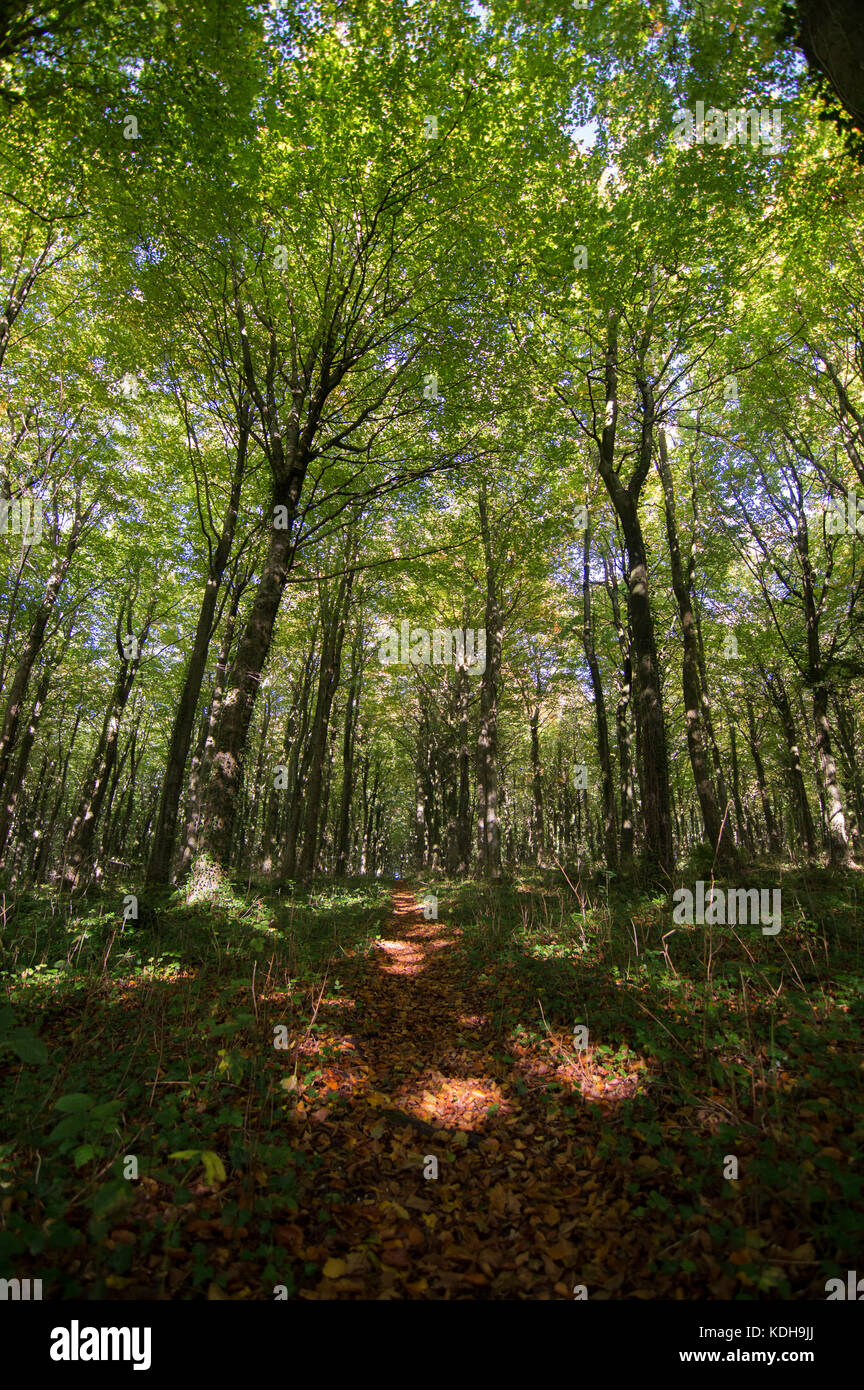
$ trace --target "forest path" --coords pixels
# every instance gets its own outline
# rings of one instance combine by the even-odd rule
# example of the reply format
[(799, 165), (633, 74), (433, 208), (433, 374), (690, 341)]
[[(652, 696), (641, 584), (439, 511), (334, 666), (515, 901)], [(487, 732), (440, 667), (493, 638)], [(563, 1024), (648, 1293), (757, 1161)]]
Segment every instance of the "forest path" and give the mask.
[(412, 889), (404, 887), (394, 893), (392, 910), (371, 950), (349, 983), (357, 1029), (341, 1034), (342, 1055), (327, 1084), (339, 1091), (341, 1104), (314, 1116), (306, 1135), (323, 1163), (313, 1176), (317, 1200), (328, 1190), (340, 1193), (325, 1240), (301, 1251), (324, 1271), (316, 1285), (299, 1289), (304, 1298), (573, 1298), (573, 1285), (590, 1283), (594, 1295), (607, 1286), (606, 1296), (622, 1283), (607, 1257), (621, 1230), (614, 1208), (623, 1181), (602, 1181), (603, 1159), (596, 1153), (604, 1108), (585, 1104), (578, 1095), (579, 1078), (564, 1055), (542, 1044), (521, 1044), (494, 1025), (494, 991), (472, 974), (459, 947), (459, 930), (441, 921), (426, 921)]

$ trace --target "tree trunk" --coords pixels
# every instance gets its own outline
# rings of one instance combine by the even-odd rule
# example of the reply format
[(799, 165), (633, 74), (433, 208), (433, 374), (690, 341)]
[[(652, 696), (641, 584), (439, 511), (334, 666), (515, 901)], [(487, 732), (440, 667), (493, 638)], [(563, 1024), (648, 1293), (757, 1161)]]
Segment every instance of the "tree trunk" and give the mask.
[(314, 871), (317, 853), (323, 777), (330, 717), (341, 670), (341, 658), (355, 572), (349, 569), (342, 577), (331, 605), (322, 603), (322, 650), (316, 703), (309, 738), (311, 756), (308, 776), (304, 792), (305, 810), (304, 835), (299, 865), (300, 876), (309, 877)]
[(201, 743), (193, 758), (190, 771), (186, 822), (182, 840), (183, 844), (177, 874), (178, 878), (184, 879), (198, 850), (198, 834), (203, 808), (204, 792), (209, 774), (215, 744), (214, 735), (221, 709), (239, 605), (247, 582), (240, 580), (233, 588), (222, 641), (215, 672), (209, 712), (204, 725)]
[(645, 847), (648, 873), (670, 883), (674, 862), (667, 743), (660, 673), (651, 603), (647, 554), (638, 514), (639, 495), (650, 468), (653, 440), (654, 406), (651, 382), (641, 375), (636, 376), (642, 399), (642, 415), (639, 459), (629, 485), (625, 487), (614, 466), (618, 402), (617, 321), (614, 311), (609, 312), (605, 377), (605, 421), (600, 442), (598, 468), (622, 527), (627, 557), (630, 627), (636, 679), (638, 748), (640, 761), (640, 786), (645, 829)]
[(773, 854), (779, 854), (781, 846), (776, 824), (772, 809), (765, 776), (764, 765), (761, 758), (752, 701), (748, 695), (745, 700), (750, 748), (754, 765), (768, 840), (769, 851)]
[(840, 866), (847, 865), (850, 860), (850, 850), (845, 819), (843, 801), (831, 742), (828, 718), (829, 693), (826, 685), (820, 682), (812, 690), (813, 713), (818, 759), (824, 794), (828, 846), (831, 863)]
[(730, 722), (729, 728), (730, 738), (730, 755), (733, 789), (733, 797), (739, 838), (748, 853), (752, 853), (753, 846), (750, 840), (740, 794), (739, 773), (737, 750), (736, 729), (734, 723)]
[(599, 664), (596, 653), (591, 597), (590, 560), (590, 525), (584, 531), (582, 592), (583, 596), (583, 616), (582, 639), (594, 697), (596, 742), (601, 774), (603, 817), (603, 851), (607, 867), (614, 871), (618, 865), (614, 783), (605, 700)]
[(718, 862), (727, 863), (732, 857), (731, 835), (717, 805), (702, 723), (703, 693), (700, 679), (699, 640), (695, 623), (690, 589), (686, 579), (680, 549), (672, 474), (667, 453), (665, 430), (658, 430), (658, 470), (663, 489), (672, 585), (682, 629), (682, 684), (688, 752), (706, 836)]
[(347, 695), (343, 734), (342, 761), (342, 785), (339, 808), (335, 872), (338, 877), (344, 877), (348, 871), (351, 839), (351, 811), (353, 792), (356, 733), (363, 676), (363, 627), (359, 627), (352, 647), (351, 674)]
[(191, 651), (174, 719), (156, 823), (146, 875), (148, 884), (168, 884), (174, 855), (183, 779), (211, 641), (218, 597), (233, 542), (249, 437), (248, 411), (239, 418), (239, 436), (228, 504), (219, 539), (214, 550), (207, 536), (210, 557), (208, 575)]
[(0, 794), (5, 786), (11, 757), (17, 737), (19, 724), (31, 673), (42, 648), (50, 615), (60, 593), (67, 573), (84, 528), (84, 517), (77, 511), (63, 556), (55, 560), (29, 631), (11, 683), (0, 731)]
[[(121, 655), (121, 662), (99, 740), (85, 778), (81, 800), (67, 840), (62, 888), (67, 893), (77, 886), (84, 862), (91, 856), (105, 796), (116, 757), (121, 720), (139, 668), (141, 650), (148, 634), (152, 616), (152, 606), (137, 641), (136, 654), (129, 660), (123, 653), (121, 642), (122, 620), (126, 605), (122, 607), (117, 626), (117, 645)], [(129, 608), (131, 624), (131, 602)]]
[(38, 683), (30, 716), (25, 731), (18, 744), (18, 751), (13, 770), (0, 804), (0, 862), (3, 861), (11, 827), (20, 795), (21, 795), (34, 741), (43, 712), (52, 673), (50, 666), (43, 671)]
[(498, 704), (503, 634), (493, 561), (491, 536), (488, 519), (486, 481), (479, 489), (478, 504), (484, 553), (486, 580), (485, 624), (486, 628), (486, 666), (481, 678), (480, 705), (480, 725), (478, 737), (478, 870), (487, 877), (497, 879), (501, 873), (500, 827), (498, 817)]
[(798, 736), (789, 700), (781, 678), (777, 673), (762, 672), (765, 687), (779, 715), (789, 759), (789, 780), (794, 808), (800, 831), (806, 843), (808, 857), (812, 859), (816, 857), (817, 850), (814, 824), (808, 801), (801, 764)]

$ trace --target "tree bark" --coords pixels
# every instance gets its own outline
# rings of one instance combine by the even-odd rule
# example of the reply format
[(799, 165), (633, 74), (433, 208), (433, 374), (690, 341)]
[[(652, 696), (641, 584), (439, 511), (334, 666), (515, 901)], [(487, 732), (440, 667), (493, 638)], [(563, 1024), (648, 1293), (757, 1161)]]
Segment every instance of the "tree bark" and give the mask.
[[(152, 618), (153, 603), (138, 638), (136, 653), (129, 660), (123, 652), (121, 632), (126, 603), (123, 604), (118, 621), (116, 634), (121, 663), (98, 742), (85, 778), (81, 800), (67, 840), (62, 887), (64, 892), (70, 892), (77, 886), (85, 860), (91, 856), (105, 796), (116, 758), (121, 720), (139, 668), (141, 651), (148, 634)], [(131, 600), (128, 605), (131, 631)]]
[(603, 852), (608, 869), (615, 871), (618, 865), (618, 853), (613, 772), (609, 741), (608, 722), (603, 687), (594, 638), (594, 623), (592, 609), (590, 567), (590, 525), (584, 531), (583, 550), (583, 572), (582, 579), (583, 613), (582, 639), (594, 698), (596, 744), (601, 773), (603, 828)]
[(349, 682), (344, 720), (342, 755), (342, 782), (337, 833), (335, 874), (339, 877), (345, 877), (349, 866), (351, 838), (351, 810), (353, 794), (356, 733), (363, 677), (363, 628), (359, 625), (352, 648), (351, 665), (351, 677)]
[(340, 674), (342, 650), (350, 605), (354, 571), (349, 569), (341, 578), (332, 601), (322, 598), (322, 649), (317, 696), (309, 737), (311, 755), (308, 776), (304, 791), (305, 813), (303, 841), (299, 864), (300, 876), (309, 877), (314, 871), (317, 854), (323, 778), (330, 718)]
[(641, 435), (638, 461), (628, 486), (624, 485), (614, 466), (615, 444), (618, 409), (618, 353), (616, 313), (610, 310), (608, 322), (605, 379), (605, 421), (600, 442), (598, 468), (621, 524), (627, 556), (630, 625), (636, 677), (638, 749), (648, 875), (670, 883), (674, 863), (667, 742), (661, 682), (651, 602), (647, 553), (638, 513), (638, 500), (651, 463), (654, 422), (654, 402), (650, 380), (640, 371), (636, 375), (642, 403)]
[(478, 504), (485, 565), (486, 585), (485, 623), (486, 627), (486, 666), (481, 678), (480, 705), (480, 725), (478, 737), (478, 870), (487, 877), (497, 879), (501, 874), (500, 826), (498, 816), (498, 703), (502, 653), (503, 633), (488, 517), (486, 484), (484, 479), (479, 491)]
[(207, 534), (209, 556), (208, 575), (191, 651), (174, 719), (156, 823), (145, 880), (151, 885), (168, 884), (174, 855), (184, 774), (212, 636), (219, 592), (232, 547), (248, 447), (249, 429), (248, 411), (241, 412), (238, 422), (239, 433), (228, 504), (220, 535), (214, 549)]
[(750, 750), (753, 760), (760, 797), (770, 853), (779, 854), (781, 848), (780, 839), (771, 805), (759, 743), (751, 698), (748, 695), (745, 699)]
[(674, 484), (668, 458), (665, 431), (661, 428), (658, 432), (658, 472), (662, 483), (672, 585), (682, 629), (682, 687), (684, 702), (686, 735), (689, 757), (706, 837), (717, 861), (724, 865), (734, 858), (730, 834), (717, 805), (702, 723), (703, 693), (700, 675), (699, 640), (695, 622), (691, 594), (682, 560), (675, 507)]
[(44, 708), (51, 677), (51, 670), (49, 666), (43, 671), (37, 686), (29, 721), (18, 743), (18, 751), (11, 777), (0, 802), (0, 863), (4, 858), (7, 844), (18, 801), (22, 791), (33, 745)]

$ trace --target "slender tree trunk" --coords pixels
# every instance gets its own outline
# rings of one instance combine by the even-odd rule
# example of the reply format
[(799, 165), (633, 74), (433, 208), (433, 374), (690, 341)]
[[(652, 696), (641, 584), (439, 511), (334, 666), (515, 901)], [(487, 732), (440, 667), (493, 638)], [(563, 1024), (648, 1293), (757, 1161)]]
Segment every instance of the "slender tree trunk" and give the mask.
[(809, 804), (801, 764), (799, 742), (793, 715), (786, 691), (780, 676), (775, 673), (763, 673), (765, 687), (780, 717), (781, 726), (787, 747), (789, 760), (789, 783), (792, 793), (793, 804), (800, 829), (805, 841), (809, 859), (815, 858), (817, 851), (815, 829)]
[[(62, 770), (60, 780), (48, 825), (39, 837), (33, 859), (30, 876), (34, 882), (40, 882), (51, 846), (55, 827), (64, 803), (71, 755), (74, 748), (81, 719), (81, 710), (77, 708), (67, 750), (62, 760)], [(58, 756), (62, 750), (58, 747)]]
[(64, 553), (55, 560), (31, 625), (11, 683), (0, 730), (0, 794), (4, 789), (31, 673), (44, 643), (47, 626), (84, 528), (84, 518), (77, 512)]
[(833, 704), (835, 713), (839, 747), (843, 763), (844, 776), (849, 792), (848, 800), (854, 810), (850, 818), (850, 836), (856, 855), (860, 855), (864, 847), (864, 781), (858, 766), (856, 751), (856, 727), (854, 710), (835, 694)]
[(596, 653), (591, 596), (590, 561), (590, 526), (585, 529), (583, 545), (583, 574), (582, 578), (583, 612), (582, 640), (588, 666), (594, 700), (596, 744), (601, 773), (603, 816), (603, 851), (607, 867), (614, 871), (618, 865), (617, 827), (615, 809), (614, 781), (609, 739), (607, 713), (599, 664)]
[(687, 746), (706, 837), (718, 861), (726, 863), (732, 856), (731, 834), (724, 824), (721, 812), (717, 805), (709, 760), (706, 748), (702, 718), (703, 702), (699, 662), (699, 641), (695, 623), (690, 589), (686, 580), (681, 554), (675, 506), (674, 486), (667, 453), (665, 430), (658, 430), (658, 470), (663, 488), (672, 585), (682, 629), (682, 678)]
[(781, 846), (775, 819), (773, 814), (760, 750), (752, 701), (748, 695), (745, 701), (750, 749), (753, 760), (768, 840), (769, 852), (774, 855), (779, 854)]
[[(691, 599), (696, 628), (700, 684), (702, 695), (702, 722), (710, 747), (716, 787), (716, 798), (721, 816), (725, 816), (728, 804), (722, 760), (714, 728), (705, 657), (705, 647), (702, 633), (700, 609), (695, 579), (695, 544), (690, 549), (688, 558), (687, 585)], [(692, 517), (695, 537), (700, 526), (699, 507), (699, 493), (694, 452), (691, 456), (689, 474)]]
[(621, 656), (621, 673), (619, 678), (615, 717), (616, 723), (616, 742), (618, 753), (620, 821), (619, 866), (625, 874), (631, 871), (634, 845), (635, 815), (631, 721), (632, 675), (629, 637), (622, 620), (616, 573), (604, 554), (603, 559), (606, 586), (610, 599)]
[(249, 416), (247, 410), (239, 420), (239, 436), (228, 504), (219, 540), (213, 549), (207, 536), (210, 558), (208, 575), (188, 663), (174, 719), (156, 823), (145, 881), (154, 885), (168, 883), (174, 855), (184, 771), (190, 748), (198, 703), (205, 672), (219, 593), (233, 542), (249, 437)]
[(311, 759), (305, 790), (305, 809), (304, 836), (299, 866), (300, 876), (307, 877), (313, 873), (317, 854), (323, 776), (331, 711), (340, 676), (342, 651), (350, 603), (354, 572), (349, 570), (341, 579), (329, 613), (322, 609), (322, 652), (315, 709), (310, 732)]
[(733, 788), (733, 797), (739, 838), (748, 853), (752, 853), (753, 846), (750, 840), (740, 794), (739, 771), (737, 751), (736, 727), (731, 721), (729, 726), (730, 740), (730, 754)]
[(491, 536), (488, 519), (486, 485), (484, 480), (479, 490), (478, 503), (486, 573), (486, 666), (481, 678), (480, 705), (480, 726), (478, 738), (478, 869), (488, 878), (499, 878), (501, 873), (500, 827), (498, 817), (498, 705), (503, 635), (493, 558)]
[(69, 892), (77, 886), (84, 863), (91, 856), (102, 809), (116, 757), (121, 720), (139, 668), (141, 651), (150, 627), (153, 604), (138, 639), (135, 653), (130, 659), (122, 655), (121, 632), (124, 604), (117, 626), (117, 643), (121, 656), (121, 663), (99, 740), (84, 781), (82, 797), (67, 840), (62, 890)]
[(339, 810), (335, 873), (340, 877), (346, 876), (349, 865), (351, 837), (350, 828), (353, 791), (356, 733), (363, 676), (363, 633), (360, 625), (352, 645), (351, 675), (347, 697), (343, 733), (342, 762), (342, 785)]
[(540, 865), (543, 861), (544, 832), (543, 771), (540, 756), (539, 727), (540, 710), (539, 693), (532, 706), (529, 725), (530, 731), (531, 777), (531, 809), (529, 829), (529, 843), (532, 862)]
[(12, 861), (12, 880), (16, 883), (28, 875), (28, 868), (32, 861), (35, 847), (38, 842), (32, 827), (43, 820), (44, 808), (48, 795), (48, 771), (52, 761), (46, 752), (43, 758), (32, 797), (27, 798), (16, 816), (15, 838), (16, 842), (14, 857)]

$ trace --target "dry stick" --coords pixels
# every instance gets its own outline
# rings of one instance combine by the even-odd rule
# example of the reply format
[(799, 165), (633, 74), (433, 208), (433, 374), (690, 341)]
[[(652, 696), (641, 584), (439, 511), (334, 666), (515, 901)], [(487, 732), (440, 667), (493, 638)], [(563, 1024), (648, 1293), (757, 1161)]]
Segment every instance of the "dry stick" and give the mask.
[[(717, 843), (714, 854), (714, 863), (716, 864), (717, 858), (719, 851), (720, 844), (722, 840), (724, 826), (730, 810), (731, 803), (727, 799), (727, 804), (721, 825)], [(713, 884), (713, 870), (714, 866), (712, 864), (712, 886)]]
[(695, 1239), (699, 1232), (695, 1231), (686, 1234), (660, 1251), (656, 1258), (660, 1258), (686, 1241)]
[(586, 944), (584, 926), (584, 918), (585, 898), (581, 896), (570, 880), (563, 868), (553, 856), (553, 861), (559, 869), (570, 887), (574, 895), (580, 903), (583, 919), (581, 927), (583, 944), (583, 948)]
[(582, 901), (579, 894), (566, 873), (563, 868), (553, 856), (553, 861), (559, 869), (576, 897), (581, 901)]
[[(322, 984), (318, 999), (314, 1007), (310, 1021), (303, 1039), (304, 1044), (308, 1040), (315, 1022), (327, 981), (327, 975), (326, 973)], [(299, 1040), (295, 1048), (295, 1055), (294, 1076), (296, 1077), (299, 1064), (299, 1057), (302, 1044)]]
[(687, 1049), (661, 1020), (657, 1019), (655, 1015), (634, 996), (633, 1001), (641, 1008), (672, 1037), (676, 1044), (689, 1058), (690, 1054)]

